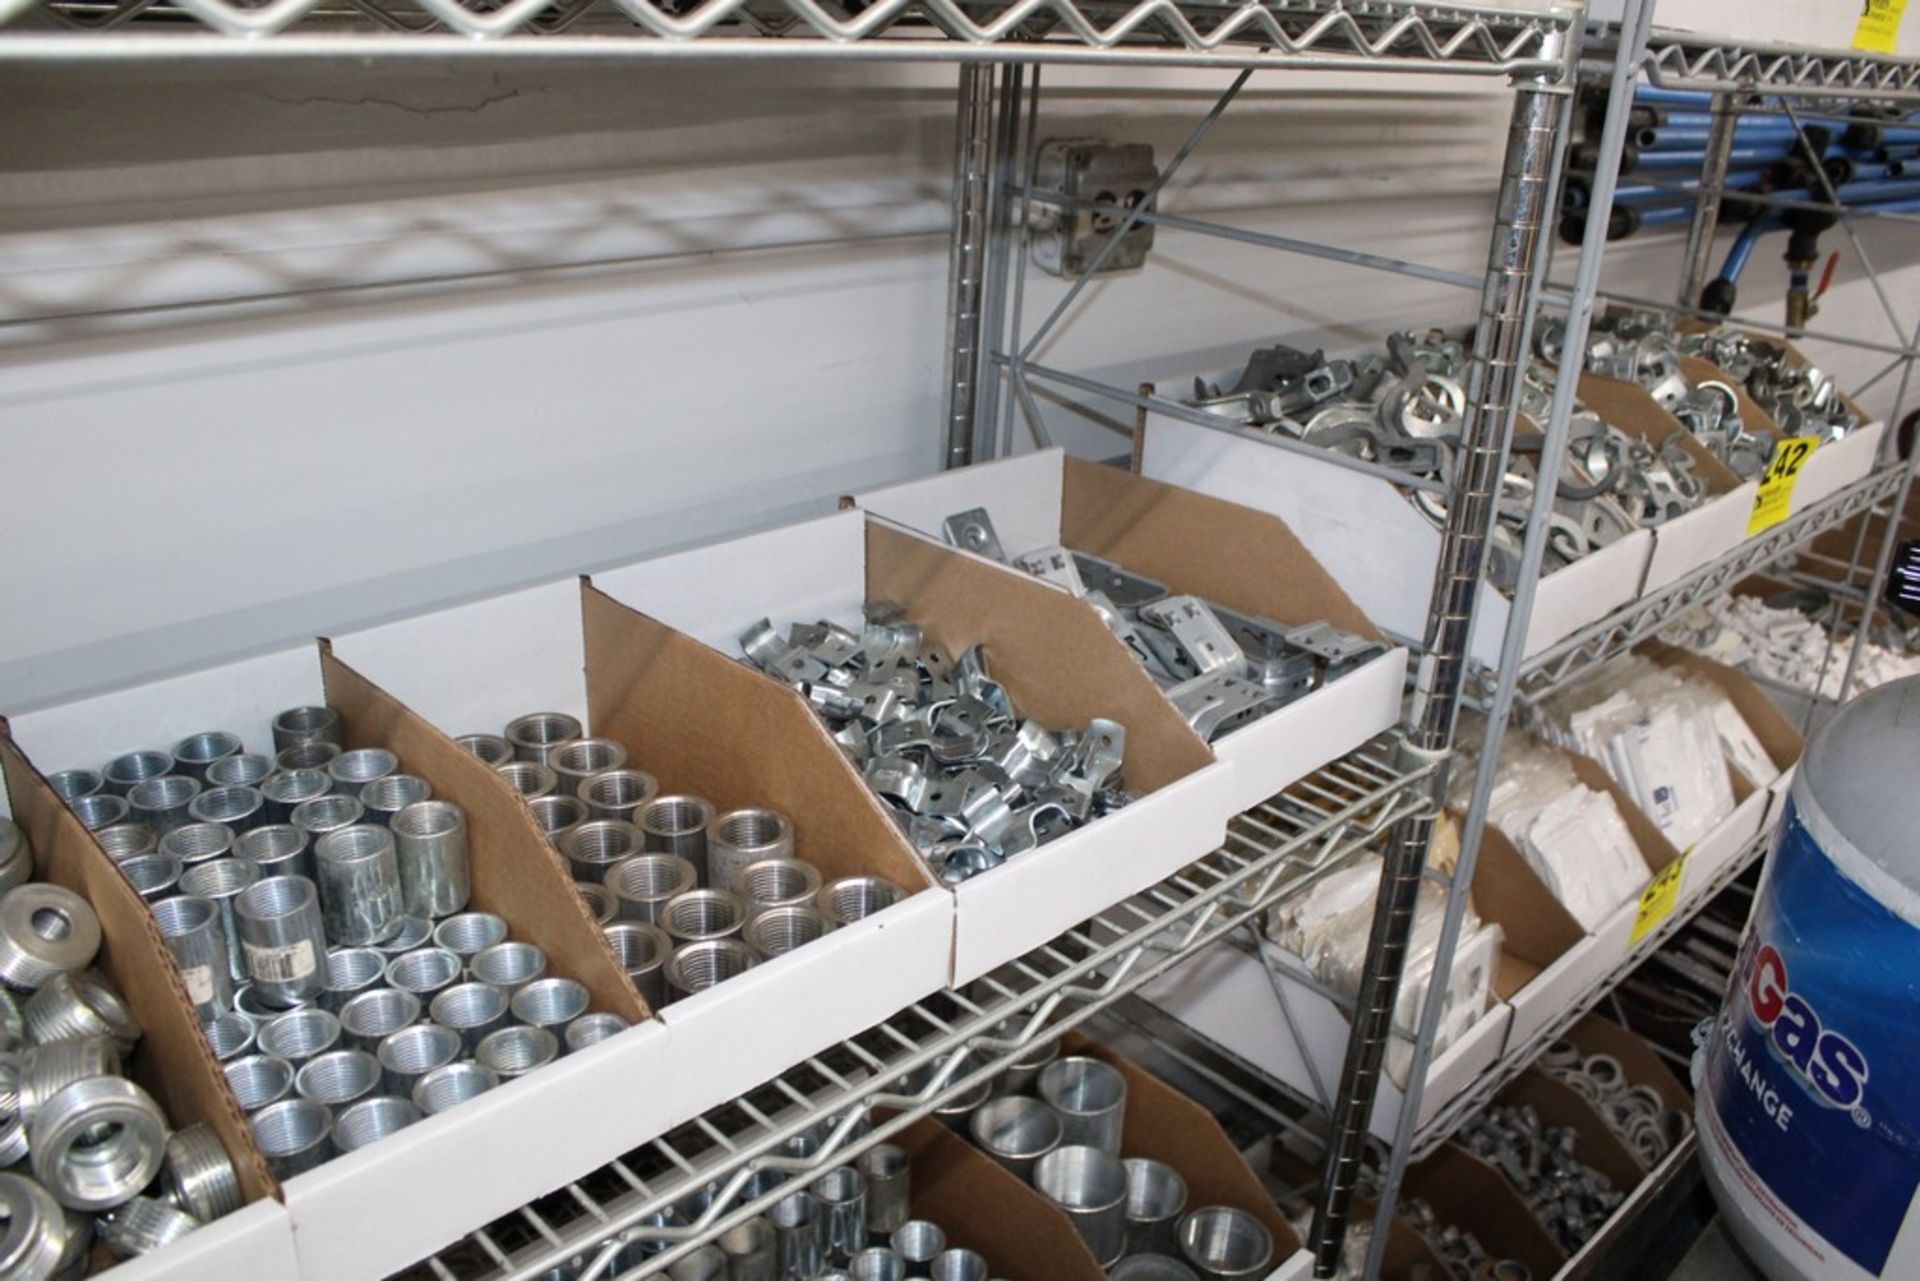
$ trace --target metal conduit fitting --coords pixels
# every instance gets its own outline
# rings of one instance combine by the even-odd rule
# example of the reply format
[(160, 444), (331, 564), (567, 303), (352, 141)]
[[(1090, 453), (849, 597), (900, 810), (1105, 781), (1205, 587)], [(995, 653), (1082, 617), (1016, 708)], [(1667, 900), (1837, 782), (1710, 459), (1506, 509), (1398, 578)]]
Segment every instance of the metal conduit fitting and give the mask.
[(586, 1012), (590, 1002), (590, 996), (583, 985), (569, 978), (549, 977), (535, 980), (518, 988), (510, 997), (510, 1008), (513, 1018), (524, 1026), (547, 1028), (558, 1036), (561, 1029)]
[(253, 1049), (255, 1044), (256, 1026), (249, 1017), (234, 1011), (228, 1011), (203, 1024), (202, 1030), (218, 1061), (224, 1064), (245, 1056)]
[[(0, 817), (0, 895), (28, 881), (34, 873), (34, 862), (31, 849), (19, 827), (8, 819)], [(101, 832), (115, 830), (119, 827), (136, 825), (115, 825)]]
[(1104, 1270), (1117, 1262), (1124, 1252), (1126, 1240), (1124, 1214), (1127, 1191), (1127, 1174), (1118, 1157), (1103, 1149), (1081, 1145), (1059, 1147), (1036, 1163), (1033, 1174), (1034, 1187), (1070, 1220)]
[(672, 942), (665, 932), (654, 925), (636, 921), (624, 921), (604, 926), (603, 933), (628, 979), (649, 1007), (658, 1008), (666, 1003), (665, 967), (672, 952)]
[(593, 920), (595, 925), (603, 927), (613, 922), (618, 916), (619, 904), (611, 889), (603, 884), (575, 881), (575, 888)]
[(335, 1049), (316, 1056), (297, 1068), (293, 1085), (298, 1096), (326, 1106), (336, 1115), (343, 1109), (372, 1094), (382, 1084), (382, 1067), (372, 1054), (356, 1049)]
[(396, 773), (400, 767), (397, 755), (383, 748), (360, 748), (344, 752), (334, 758), (325, 768), (337, 793), (357, 798), (368, 784)]
[(156, 1103), (138, 1086), (121, 1076), (100, 1076), (77, 1081), (47, 1099), (27, 1125), (32, 1172), (65, 1208), (95, 1212), (124, 1203), (153, 1181), (164, 1159), (169, 1125)]
[[(95, 841), (107, 855), (116, 862), (156, 852), (159, 841), (152, 829), (143, 823), (125, 822), (94, 831)], [(7, 885), (5, 875), (0, 875), (0, 888), (9, 889), (31, 877), (30, 865), (19, 879)], [(6, 869), (10, 866), (4, 858), (0, 856), (0, 869)]]
[(543, 833), (556, 850), (561, 849), (568, 834), (590, 818), (589, 807), (576, 796), (550, 794), (527, 799), (527, 806)]
[(619, 820), (590, 820), (580, 824), (567, 834), (560, 848), (569, 863), (575, 881), (602, 882), (612, 865), (642, 853), (642, 833), (635, 825)]
[(660, 853), (639, 855), (613, 864), (607, 869), (604, 882), (617, 898), (619, 917), (625, 921), (658, 924), (670, 901), (694, 890), (698, 882), (697, 869), (691, 861), (676, 855)]
[(969, 1130), (976, 1144), (997, 1163), (1023, 1181), (1030, 1181), (1033, 1165), (1061, 1144), (1063, 1129), (1059, 1116), (1046, 1104), (1036, 1099), (1022, 1096), (1009, 1096), (991, 1100), (975, 1110), (969, 1120)]
[[(125, 797), (128, 808), (120, 817), (130, 816), (136, 821), (144, 823), (161, 837), (190, 821), (189, 806), (202, 787), (197, 780), (184, 774), (171, 774), (142, 781), (132, 787)], [(80, 808), (96, 798), (84, 798), (74, 807), (85, 823), (87, 818)], [(100, 823), (96, 826), (106, 826), (110, 823)]]
[(1060, 1059), (1047, 1067), (1038, 1078), (1038, 1095), (1061, 1116), (1063, 1128), (1062, 1146), (1082, 1145), (1096, 1147), (1116, 1156), (1121, 1151), (1127, 1092), (1125, 1077), (1115, 1068), (1100, 1060), (1083, 1056)]
[(256, 1054), (233, 1060), (224, 1065), (224, 1073), (229, 1087), (242, 1110), (251, 1115), (287, 1097), (293, 1090), (296, 1074), (294, 1066), (287, 1061), (262, 1054)]
[(44, 1187), (18, 1174), (0, 1173), (0, 1276), (30, 1278), (39, 1281), (57, 1276), (68, 1244), (69, 1229), (62, 1207)]
[(364, 1100), (341, 1113), (336, 1122), (333, 1136), (335, 1148), (342, 1154), (355, 1151), (401, 1130), (421, 1119), (421, 1113), (410, 1100), (386, 1095)]
[(276, 752), (319, 742), (340, 747), (343, 743), (340, 718), (330, 707), (318, 705), (291, 708), (278, 713), (272, 722), (271, 731)]
[(701, 889), (684, 893), (667, 902), (659, 923), (677, 945), (738, 937), (745, 923), (747, 905), (739, 896), (725, 890)]
[(387, 775), (369, 782), (360, 790), (358, 798), (366, 809), (366, 821), (381, 826), (391, 826), (393, 818), (406, 807), (432, 799), (432, 788), (426, 780), (415, 775), (401, 772)]
[(1265, 1276), (1271, 1264), (1274, 1246), (1271, 1234), (1258, 1219), (1244, 1211), (1232, 1207), (1210, 1206), (1186, 1215), (1179, 1226), (1179, 1242), (1183, 1258), (1207, 1281), (1250, 1281)]
[(496, 767), (496, 772), (524, 798), (531, 799), (553, 794), (557, 786), (557, 775), (546, 765), (530, 761), (517, 760), (504, 763)]
[(475, 1051), (475, 1061), (495, 1072), (502, 1080), (517, 1078), (553, 1061), (559, 1055), (559, 1042), (553, 1033), (543, 1028), (519, 1026), (510, 1026), (491, 1033), (480, 1042)]
[(771, 809), (752, 808), (731, 811), (711, 820), (706, 839), (707, 884), (716, 888), (730, 887), (744, 869), (762, 861), (794, 858), (794, 838), (792, 824), (785, 816)]
[(163, 1177), (172, 1200), (201, 1222), (210, 1222), (240, 1209), (244, 1204), (244, 1195), (233, 1163), (214, 1131), (206, 1124), (194, 1123), (173, 1132), (165, 1146)]
[(470, 1061), (461, 1061), (446, 1065), (424, 1075), (414, 1086), (412, 1100), (424, 1115), (437, 1115), (481, 1095), (499, 1084), (498, 1074), (481, 1063)]
[(696, 994), (752, 968), (756, 961), (753, 951), (737, 939), (721, 938), (684, 944), (676, 949), (666, 967), (665, 976), (671, 999), (676, 1000)]
[(405, 909), (394, 838), (389, 830), (368, 825), (356, 825), (322, 835), (315, 843), (319, 894), (328, 938), (344, 945), (374, 944), (391, 937), (399, 929)]
[(209, 788), (215, 789), (237, 786), (256, 788), (275, 772), (277, 766), (271, 757), (255, 753), (247, 753), (224, 758), (209, 765), (206, 782)]
[(473, 956), (469, 968), (472, 978), (510, 991), (540, 978), (547, 969), (547, 958), (543, 950), (536, 945), (525, 941), (509, 940), (488, 947)]
[(421, 799), (405, 806), (392, 816), (390, 827), (396, 846), (404, 907), (407, 914), (433, 921), (464, 910), (471, 895), (468, 822), (463, 808), (449, 801)]
[(659, 782), (653, 775), (639, 769), (615, 768), (595, 773), (580, 782), (578, 796), (590, 817), (634, 821), (639, 810), (659, 796)]
[(60, 972), (82, 969), (93, 962), (101, 942), (100, 926), (91, 906), (78, 895), (56, 884), (37, 882), (18, 886), (0, 899), (0, 982), (17, 991), (33, 991)]
[(818, 900), (819, 911), (835, 929), (863, 919), (905, 900), (906, 895), (900, 888), (878, 876), (852, 876), (837, 879), (824, 886)]
[(420, 948), (430, 941), (433, 929), (433, 922), (426, 918), (403, 913), (398, 927), (392, 935), (371, 946), (391, 957)]
[(503, 736), (512, 747), (516, 759), (546, 766), (554, 749), (582, 737), (583, 729), (580, 720), (568, 714), (556, 712), (539, 712), (520, 717), (508, 723)]
[(123, 1054), (131, 1049), (142, 1033), (138, 1020), (117, 993), (100, 976), (88, 971), (69, 971), (54, 975), (23, 1004), (22, 1011), (26, 1032), (35, 1043), (49, 1043), (88, 1037), (108, 1037), (115, 1043)]
[(100, 1241), (121, 1258), (133, 1258), (157, 1251), (188, 1234), (202, 1224), (193, 1215), (169, 1202), (149, 1197), (135, 1197), (99, 1219), (98, 1232)]
[(86, 769), (68, 769), (46, 775), (47, 783), (63, 803), (70, 805), (77, 799), (98, 793), (104, 788), (104, 781), (101, 773)]
[(694, 866), (701, 883), (711, 885), (708, 863), (708, 835), (715, 813), (713, 804), (701, 798), (681, 795), (655, 797), (640, 808), (637, 819), (647, 851), (674, 854), (684, 858)]
[(14, 1111), (26, 1122), (33, 1121), (43, 1106), (54, 1096), (73, 1084), (97, 1077), (117, 1075), (121, 1070), (122, 1060), (117, 1046), (110, 1037), (100, 1036), (31, 1046), (19, 1056), (16, 1066)]
[(170, 753), (158, 750), (142, 750), (123, 754), (110, 760), (101, 771), (104, 791), (125, 797), (140, 783), (165, 776), (173, 772), (174, 762)]
[(185, 737), (173, 745), (171, 752), (179, 772), (201, 783), (205, 782), (207, 769), (216, 761), (243, 752), (243, 745), (237, 736), (225, 731), (205, 731)]
[(312, 742), (282, 749), (276, 752), (275, 761), (277, 768), (283, 771), (318, 770), (323, 772), (343, 752), (339, 745), (327, 742)]
[(157, 851), (179, 858), (184, 865), (189, 867), (225, 858), (231, 854), (236, 838), (234, 832), (224, 824), (203, 822), (183, 824), (159, 837)]
[(328, 835), (361, 824), (364, 817), (364, 807), (357, 798), (338, 794), (325, 794), (297, 804), (291, 809), (288, 822), (293, 826), (307, 834), (310, 842), (315, 844)]
[(295, 809), (303, 803), (326, 796), (332, 791), (332, 780), (323, 769), (303, 768), (277, 771), (259, 785), (263, 801), (261, 819), (263, 824), (290, 824)]
[(610, 1012), (596, 1012), (581, 1015), (565, 1026), (562, 1040), (566, 1053), (574, 1053), (617, 1035), (632, 1026), (625, 1018)]
[(742, 938), (761, 958), (770, 960), (823, 937), (831, 928), (826, 918), (812, 906), (767, 908), (751, 919), (743, 929)]
[(817, 901), (822, 885), (822, 878), (818, 869), (810, 863), (792, 858), (772, 858), (748, 865), (733, 875), (728, 887), (746, 902), (749, 919), (771, 909), (785, 907), (810, 907)]
[(184, 871), (184, 865), (174, 856), (155, 853), (148, 853), (131, 857), (120, 863), (122, 873), (143, 899), (150, 904), (176, 893), (179, 880)]
[(380, 1089), (383, 1094), (409, 1098), (416, 1083), (427, 1073), (452, 1063), (461, 1057), (465, 1048), (460, 1034), (452, 1029), (430, 1022), (413, 1025), (395, 1032), (382, 1041), (376, 1055), (380, 1074)]
[(136, 814), (127, 799), (107, 793), (97, 793), (75, 799), (68, 807), (88, 830), (96, 833), (110, 827), (126, 824)]
[(424, 947), (400, 954), (388, 963), (385, 975), (387, 985), (397, 990), (413, 994), (423, 1003), (429, 1002), (434, 995), (458, 982), (463, 975), (465, 967), (461, 958), (454, 952), (436, 947)]
[(389, 988), (374, 988), (351, 997), (341, 1007), (339, 1018), (343, 1038), (350, 1046), (373, 1052), (385, 1037), (417, 1021), (421, 1014), (421, 1003), (415, 995)]
[(910, 1219), (912, 1169), (908, 1153), (897, 1145), (883, 1143), (874, 1145), (861, 1155), (857, 1163), (867, 1188), (867, 1230), (873, 1235), (889, 1235)]
[(377, 948), (337, 948), (326, 953), (322, 976), (322, 988), (317, 1000), (320, 1006), (338, 1015), (347, 1001), (357, 994), (378, 988), (382, 984), (389, 958)]
[(204, 898), (216, 905), (220, 918), (222, 935), (226, 946), (230, 976), (237, 983), (246, 981), (249, 976), (248, 962), (234, 914), (235, 903), (243, 893), (257, 882), (259, 871), (253, 864), (231, 857), (194, 865), (185, 869), (180, 880), (180, 889), (183, 894)]
[(189, 802), (188, 816), (194, 823), (222, 823), (237, 834), (261, 822), (265, 801), (263, 793), (253, 786), (208, 786)]
[(561, 744), (551, 751), (545, 763), (556, 772), (559, 793), (576, 796), (587, 779), (603, 772), (623, 768), (627, 758), (627, 750), (623, 744), (609, 738), (583, 737)]
[(448, 987), (433, 998), (428, 1012), (432, 1022), (458, 1035), (467, 1054), (471, 1054), (485, 1037), (508, 1023), (511, 995), (505, 990), (479, 981), (469, 981)]
[(309, 1006), (286, 1012), (271, 1019), (258, 1028), (255, 1039), (261, 1052), (297, 1065), (333, 1049), (341, 1040), (343, 1029), (337, 1015), (316, 1006)]
[(1178, 1251), (1178, 1226), (1186, 1211), (1188, 1190), (1185, 1180), (1176, 1169), (1165, 1163), (1147, 1158), (1131, 1158), (1124, 1162), (1128, 1179), (1126, 1211), (1127, 1250), (1130, 1255), (1172, 1255)]
[(442, 921), (435, 927), (432, 937), (434, 945), (455, 953), (470, 968), (472, 957), (489, 947), (507, 940), (509, 931), (505, 919), (493, 913), (472, 911), (459, 913)]
[(290, 824), (274, 824), (255, 828), (236, 837), (232, 851), (234, 858), (253, 864), (263, 880), (279, 876), (297, 876), (313, 881), (317, 871), (307, 834)]
[(501, 735), (480, 733), (462, 735), (455, 738), (455, 745), (490, 766), (497, 766), (515, 759), (512, 745)]
[(888, 1244), (905, 1262), (909, 1276), (927, 1276), (934, 1259), (946, 1249), (946, 1237), (943, 1229), (931, 1221), (920, 1219), (910, 1219), (891, 1234)]
[[(325, 927), (315, 884), (301, 876), (275, 876), (246, 885), (233, 901), (233, 922), (238, 934), (242, 970), (263, 1002), (273, 1007), (288, 1008), (319, 998), (326, 989), (329, 976)], [(245, 868), (252, 865), (235, 860), (228, 865)]]
[(272, 1174), (283, 1182), (317, 1167), (332, 1155), (331, 1135), (334, 1121), (328, 1108), (311, 1100), (295, 1097), (273, 1103), (252, 1115), (250, 1125), (256, 1142)]
[[(234, 991), (218, 907), (204, 898), (185, 896), (154, 901), (150, 907), (160, 932), (174, 958), (188, 997), (203, 1022), (233, 1007)], [(0, 915), (4, 915), (5, 903), (0, 901)]]

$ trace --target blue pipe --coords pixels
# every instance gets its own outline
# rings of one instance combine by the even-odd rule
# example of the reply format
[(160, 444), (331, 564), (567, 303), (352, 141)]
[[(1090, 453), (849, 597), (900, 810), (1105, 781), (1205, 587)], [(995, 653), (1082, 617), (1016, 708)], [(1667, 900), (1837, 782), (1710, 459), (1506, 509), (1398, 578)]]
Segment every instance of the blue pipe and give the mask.
[[(1709, 143), (1710, 130), (1703, 128), (1677, 128), (1663, 125), (1644, 128), (1635, 135), (1634, 142), (1643, 151), (1703, 151)], [(1783, 141), (1790, 142), (1797, 137), (1797, 132), (1789, 121), (1742, 121), (1735, 127), (1734, 146), (1751, 146)]]
[[(1705, 151), (1642, 152), (1633, 172), (1669, 170), (1689, 170), (1697, 174), (1704, 165)], [(1765, 165), (1787, 158), (1793, 151), (1791, 140), (1781, 139), (1778, 145), (1752, 146), (1733, 150), (1729, 157), (1729, 168)]]
[(1755, 247), (1762, 236), (1783, 229), (1783, 224), (1774, 218), (1763, 218), (1746, 225), (1735, 239), (1720, 273), (1720, 279), (1736, 283), (1748, 265)]
[(1882, 148), (1908, 146), (1920, 144), (1920, 128), (1910, 127), (1883, 127), (1878, 132), (1878, 145)]
[(1693, 211), (1690, 205), (1648, 207), (1641, 211), (1639, 226), (1641, 230), (1667, 226), (1689, 224), (1692, 218)]
[[(1698, 179), (1667, 186), (1655, 186), (1648, 184), (1621, 184), (1616, 188), (1615, 199), (1617, 203), (1648, 204), (1660, 204), (1677, 202), (1692, 203), (1700, 183)], [(1727, 188), (1740, 188), (1760, 184), (1767, 176), (1764, 170), (1728, 172), (1723, 186)], [(1574, 190), (1579, 183), (1569, 182), (1569, 191)]]
[(1712, 94), (1708, 92), (1663, 89), (1648, 85), (1642, 85), (1635, 88), (1633, 98), (1635, 105), (1672, 106), (1686, 106), (1711, 109)]
[[(1841, 185), (1834, 191), (1842, 205), (1877, 203), (1920, 195), (1920, 178), (1892, 182), (1858, 181)], [(1827, 203), (1828, 197), (1824, 189), (1797, 188), (1769, 193), (1779, 198), (1812, 203)]]

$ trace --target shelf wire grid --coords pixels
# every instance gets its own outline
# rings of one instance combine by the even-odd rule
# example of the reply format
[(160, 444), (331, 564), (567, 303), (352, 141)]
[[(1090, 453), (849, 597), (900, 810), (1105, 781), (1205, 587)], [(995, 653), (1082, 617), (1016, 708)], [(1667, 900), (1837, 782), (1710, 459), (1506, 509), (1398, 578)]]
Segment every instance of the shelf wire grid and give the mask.
[(1269, 906), (1298, 891), (1403, 818), (1429, 811), (1427, 781), (1444, 758), (1411, 755), (1399, 737), (1389, 733), (1294, 784), (1280, 795), (1231, 821), (1224, 845), (1153, 887), (1104, 910), (1079, 927), (975, 982), (913, 1004), (874, 1028), (808, 1060), (760, 1088), (690, 1121), (559, 1190), (492, 1222), (398, 1276), (440, 1281), (532, 1281), (564, 1266), (580, 1281), (658, 1276), (676, 1261), (812, 1179), (986, 1084), (1022, 1057), (1118, 1002), (1200, 949), (1257, 921)]
[[(1885, 467), (1793, 515), (1780, 524), (1741, 543), (1734, 551), (1697, 569), (1660, 590), (1643, 596), (1521, 663), (1517, 689), (1522, 699), (1535, 700), (1656, 635), (1692, 607), (1727, 595), (1744, 579), (1798, 553), (1819, 535), (1877, 507), (1899, 492), (1905, 467), (1898, 463)], [(1473, 690), (1483, 705), (1491, 697), (1495, 672), (1485, 667), (1476, 670)]]
[(242, 56), (339, 51), (370, 55), (522, 52), (535, 55), (697, 52), (703, 56), (760, 53), (854, 56), (1130, 61), (1145, 60), (1423, 70), (1456, 74), (1506, 76), (1562, 73), (1566, 38), (1578, 18), (1578, 9), (1553, 3), (1525, 9), (1398, 0), (1135, 0), (1024, 0), (966, 3), (956, 0), (260, 0), (21, 0), (0, 7), (0, 57), (176, 56), (219, 52), (204, 42), (210, 36)]
[(1711, 92), (1758, 91), (1820, 98), (1863, 99), (1920, 102), (1920, 61), (1844, 50), (1822, 50), (1722, 41), (1677, 32), (1655, 31), (1648, 41), (1644, 65), (1648, 80), (1660, 88)]

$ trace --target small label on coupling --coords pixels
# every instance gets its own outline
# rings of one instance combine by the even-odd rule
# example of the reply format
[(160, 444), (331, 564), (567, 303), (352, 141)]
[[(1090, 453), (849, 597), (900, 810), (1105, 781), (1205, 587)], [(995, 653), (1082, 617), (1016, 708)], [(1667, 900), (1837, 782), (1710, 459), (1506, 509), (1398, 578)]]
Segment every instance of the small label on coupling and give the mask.
[(211, 969), (207, 966), (197, 966), (183, 969), (181, 973), (182, 980), (191, 1001), (197, 1006), (213, 1004), (215, 992)]
[(316, 969), (315, 951), (310, 940), (301, 940), (278, 948), (243, 944), (249, 973), (256, 982), (284, 983), (296, 981), (312, 975)]

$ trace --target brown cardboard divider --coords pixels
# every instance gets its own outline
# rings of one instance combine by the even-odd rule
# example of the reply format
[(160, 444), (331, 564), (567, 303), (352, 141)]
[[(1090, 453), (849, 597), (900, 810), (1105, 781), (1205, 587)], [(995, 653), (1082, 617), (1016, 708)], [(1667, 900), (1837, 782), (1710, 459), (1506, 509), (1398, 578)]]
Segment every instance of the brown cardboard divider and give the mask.
[(1046, 584), (962, 554), (921, 537), (867, 521), (867, 600), (895, 602), (924, 629), (927, 640), (956, 655), (976, 644), (985, 645), (990, 671), (1007, 689), (1020, 712), (1054, 728), (1081, 727), (1094, 717), (1116, 721), (1127, 729), (1123, 773), (1128, 786), (1139, 793), (1155, 790), (1212, 764), (1212, 754), (1145, 671), (1091, 609)]
[(1280, 518), (1273, 515), (1096, 463), (1065, 457), (1060, 534), (1066, 546), (1097, 555), (1162, 582), (1177, 593), (1196, 595), (1237, 610), (1288, 625), (1325, 621), (1342, 630), (1378, 641), (1380, 633)]
[(1697, 388), (1702, 382), (1720, 382), (1734, 391), (1741, 420), (1748, 432), (1778, 434), (1779, 427), (1773, 417), (1749, 395), (1743, 383), (1713, 363), (1701, 357), (1681, 354), (1680, 365), (1690, 384)]
[(1491, 1165), (1450, 1141), (1428, 1159), (1408, 1169), (1404, 1195), (1424, 1199), (1441, 1222), (1472, 1234), (1494, 1259), (1511, 1259), (1524, 1264), (1535, 1278), (1553, 1277), (1567, 1260), (1567, 1254), (1541, 1224), (1512, 1185)]
[[(1388, 1242), (1382, 1263), (1382, 1281), (1427, 1281), (1445, 1275), (1438, 1260), (1423, 1237), (1403, 1216), (1396, 1212), (1390, 1226)], [(1317, 1185), (1322, 1172), (1276, 1142), (1269, 1159), (1269, 1173), (1283, 1184), (1299, 1187)], [(1371, 1230), (1378, 1205), (1371, 1197), (1356, 1192), (1353, 1203), (1352, 1223)]]
[(1685, 1084), (1644, 1038), (1599, 1014), (1590, 1013), (1570, 1028), (1564, 1038), (1585, 1055), (1606, 1054), (1619, 1062), (1630, 1084), (1648, 1086), (1659, 1094), (1666, 1107), (1691, 1112), (1694, 1098)]
[(1210, 1206), (1226, 1206), (1243, 1210), (1260, 1220), (1274, 1238), (1273, 1267), (1302, 1248), (1298, 1237), (1238, 1150), (1209, 1111), (1151, 1073), (1111, 1049), (1075, 1032), (1063, 1038), (1062, 1054), (1094, 1057), (1118, 1069), (1128, 1084), (1121, 1155), (1154, 1159), (1174, 1168), (1188, 1184), (1188, 1211)]
[(659, 777), (664, 793), (692, 793), (710, 800), (722, 811), (749, 806), (776, 808), (794, 823), (796, 855), (818, 866), (826, 880), (855, 875), (881, 875), (909, 893), (937, 887), (926, 865), (905, 844), (884, 807), (848, 762), (817, 716), (797, 692), (583, 583), (582, 599), (588, 702), (593, 729), (625, 743)]
[(912, 1215), (935, 1222), (944, 1229), (950, 1247), (973, 1249), (985, 1257), (992, 1275), (1010, 1281), (1104, 1281), (1105, 1274), (1069, 1221), (1030, 1187), (933, 1119), (923, 1119), (903, 1131), (895, 1141), (909, 1154), (912, 1166), (910, 1188)]
[[(1778, 768), (1785, 771), (1799, 760), (1805, 748), (1805, 738), (1794, 724), (1764, 692), (1743, 672), (1700, 655), (1655, 641), (1647, 641), (1636, 650), (1658, 663), (1703, 678), (1721, 689), (1740, 713)], [(1750, 792), (1737, 771), (1730, 771), (1741, 799)]]
[(248, 1203), (280, 1193), (279, 1184), (269, 1172), (202, 1028), (172, 955), (143, 899), (15, 742), (4, 718), (0, 718), (0, 757), (14, 819), (27, 838), (35, 859), (34, 879), (58, 884), (86, 898), (99, 917), (103, 943), (96, 963), (142, 1025), (142, 1038), (127, 1062), (133, 1078), (157, 1100), (175, 1129), (198, 1121), (210, 1125), (233, 1162)]
[(1634, 382), (1583, 372), (1578, 381), (1578, 396), (1607, 423), (1643, 439), (1657, 449), (1677, 434), (1684, 450), (1693, 461), (1694, 474), (1702, 480), (1711, 496), (1722, 496), (1744, 483), (1741, 478), (1700, 444), (1651, 394)]
[(1605, 1177), (1622, 1193), (1630, 1191), (1642, 1180), (1645, 1170), (1582, 1095), (1536, 1068), (1528, 1068), (1499, 1097), (1501, 1102), (1533, 1107), (1545, 1128), (1571, 1128), (1576, 1134), (1573, 1156)]
[(575, 979), (588, 988), (594, 1010), (616, 1013), (636, 1023), (652, 1013), (633, 988), (573, 884), (567, 867), (510, 784), (424, 719), (332, 653), (331, 645), (322, 639), (319, 646), (327, 702), (341, 717), (343, 737), (349, 744), (385, 746), (434, 786), (436, 796), (459, 804), (468, 816), (472, 908), (496, 913), (508, 921), (512, 937), (539, 945), (550, 959), (550, 973)]
[(1471, 890), (1472, 905), (1481, 918), (1501, 926), (1501, 945), (1493, 979), (1494, 994), (1509, 1001), (1546, 969), (1586, 939), (1586, 932), (1549, 890), (1504, 833), (1489, 823), (1483, 830), (1481, 847)]

